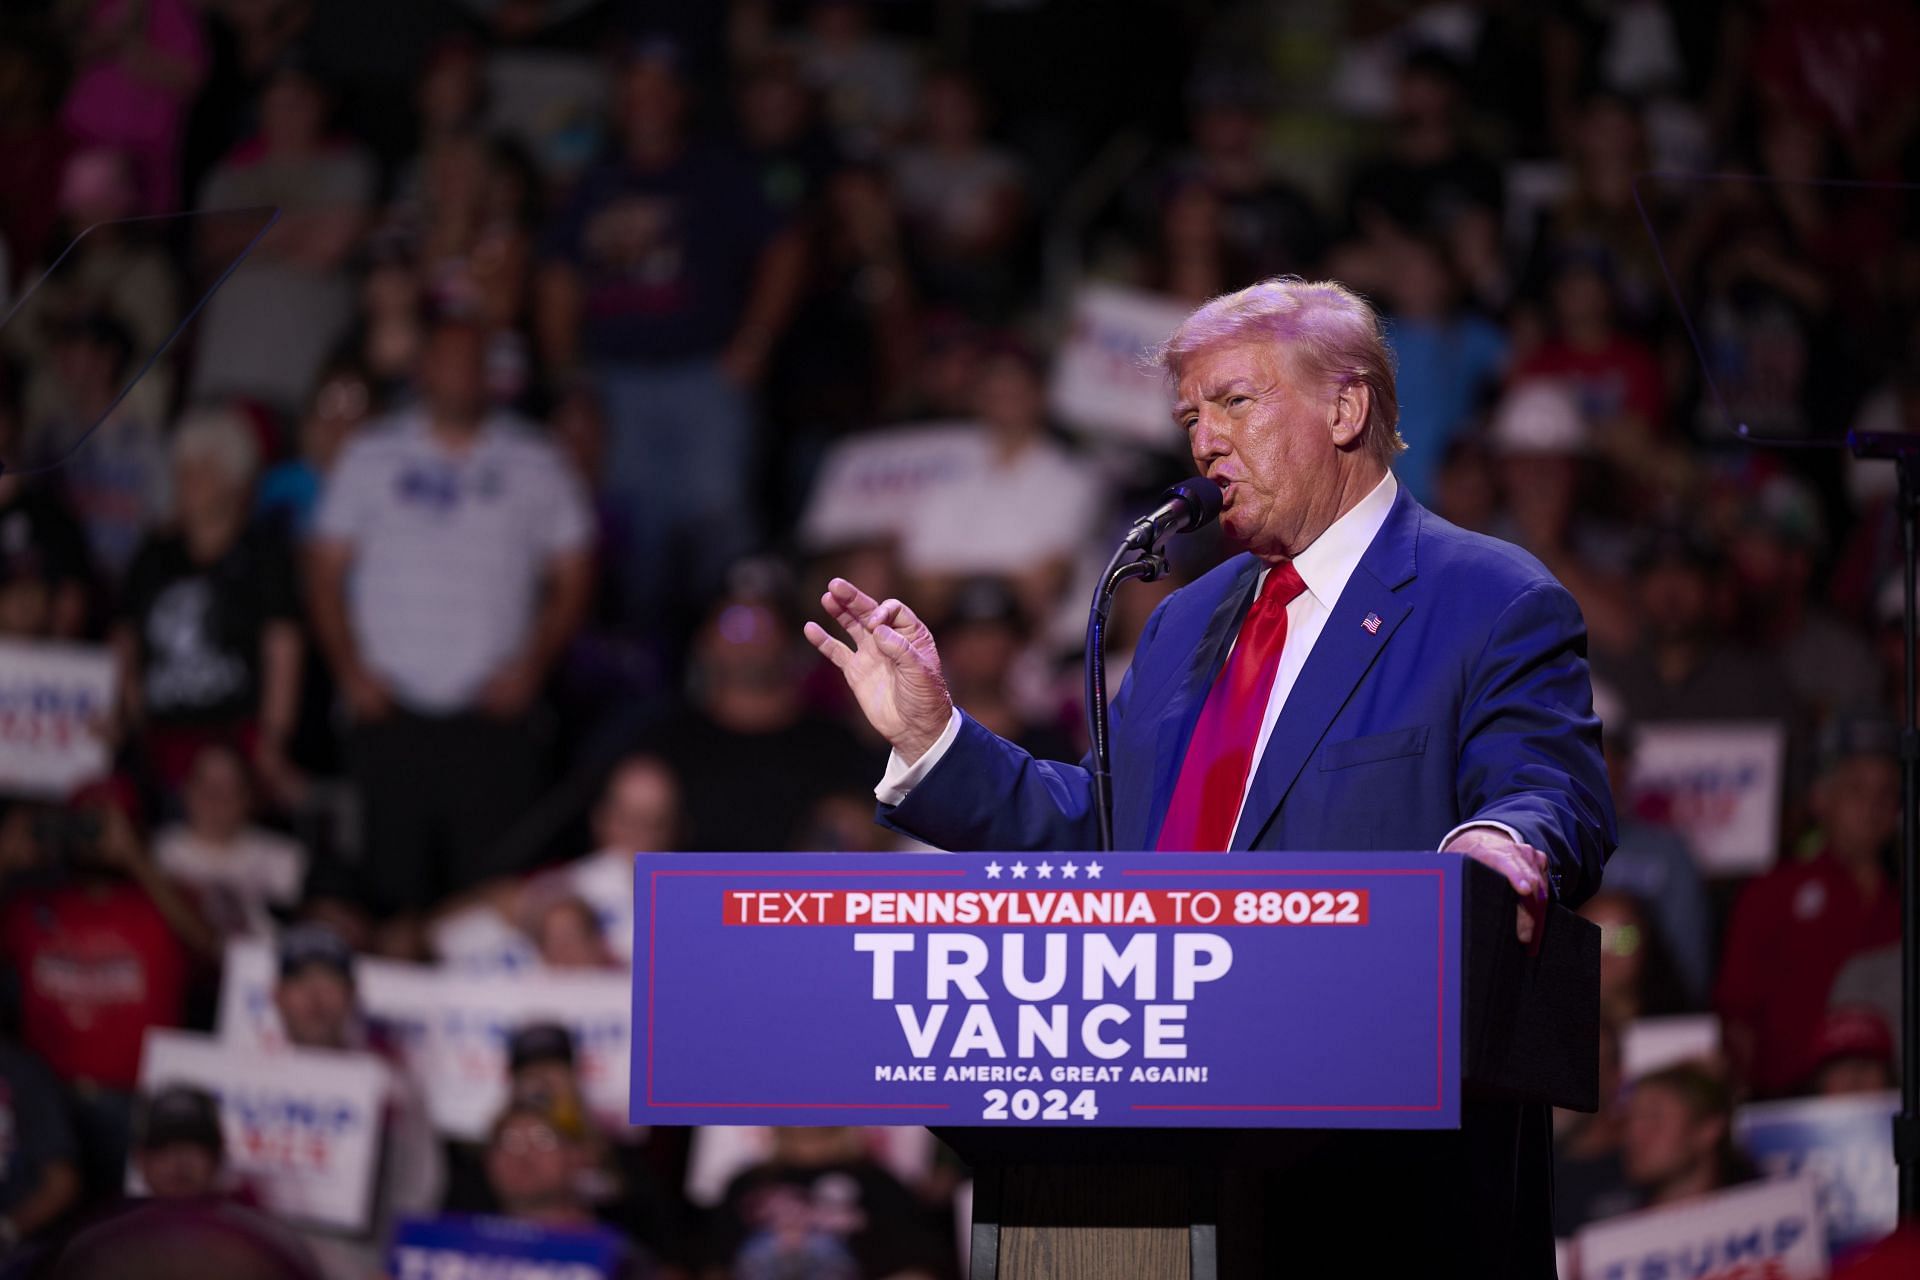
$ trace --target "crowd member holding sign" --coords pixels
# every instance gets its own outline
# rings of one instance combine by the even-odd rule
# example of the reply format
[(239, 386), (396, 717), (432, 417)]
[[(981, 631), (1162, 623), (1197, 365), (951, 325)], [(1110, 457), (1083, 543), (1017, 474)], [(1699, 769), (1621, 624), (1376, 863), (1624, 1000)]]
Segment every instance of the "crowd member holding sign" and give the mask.
[(274, 909), (289, 911), (299, 903), (307, 866), (306, 852), (294, 839), (252, 823), (253, 789), (243, 756), (233, 747), (216, 743), (203, 747), (191, 760), (183, 792), (184, 821), (161, 829), (155, 839), (155, 857), (160, 867), (191, 893), (212, 927), (225, 937), (271, 933), (275, 926)]
[(1635, 1081), (1627, 1104), (1622, 1161), (1628, 1182), (1644, 1196), (1646, 1207), (1666, 1206), (1702, 1196), (1737, 1183), (1749, 1171), (1731, 1143), (1732, 1095), (1725, 1083), (1699, 1063), (1680, 1063)]
[(582, 1174), (591, 1162), (582, 1115), (569, 1114), (535, 1101), (513, 1101), (493, 1124), (486, 1155), (487, 1178), (502, 1214), (514, 1222), (545, 1230), (587, 1234), (609, 1239), (616, 1262), (606, 1272), (607, 1280), (637, 1280), (657, 1274), (651, 1260), (628, 1240), (597, 1220), (582, 1188)]
[(15, 1011), (22, 1041), (74, 1089), (88, 1185), (117, 1186), (125, 1161), (143, 1036), (148, 1028), (180, 1026), (185, 1016), (194, 960), (213, 954), (213, 937), (178, 890), (155, 867), (114, 794), (100, 786), (65, 808), (17, 805), (0, 818), (0, 971), (16, 976)]
[[(1113, 838), (1116, 849), (1440, 850), (1480, 860), (1508, 878), (1517, 897), (1516, 934), (1532, 945), (1549, 896), (1574, 906), (1594, 891), (1614, 839), (1614, 814), (1591, 701), (1584, 625), (1572, 597), (1537, 561), (1514, 547), (1446, 525), (1401, 489), (1390, 468), (1400, 446), (1393, 372), (1373, 308), (1341, 285), (1277, 278), (1209, 302), (1191, 315), (1161, 351), (1195, 468), (1222, 488), (1225, 532), (1248, 551), (1170, 596), (1148, 625), (1113, 709)], [(821, 601), (852, 646), (808, 623), (807, 636), (843, 673), (870, 721), (895, 749), (877, 793), (883, 824), (942, 848), (992, 850), (1086, 849), (1098, 843), (1092, 780), (1086, 769), (1035, 760), (952, 706), (934, 638), (911, 608), (836, 578)], [(1323, 1269), (1340, 1269), (1354, 1232), (1377, 1230), (1376, 1205), (1395, 1204), (1397, 1222), (1429, 1242), (1434, 1269), (1485, 1276), (1532, 1275), (1551, 1265), (1549, 1120), (1546, 1109), (1467, 1097), (1459, 1133), (1395, 1139), (1390, 1156), (1360, 1141), (1329, 1144), (1327, 1155), (1273, 1181), (1273, 1220), (1317, 1224), (1289, 1237), (1288, 1264), (1316, 1274), (1315, 1240), (1333, 1250)]]
[(773, 1280), (794, 1275), (845, 1280), (941, 1280), (952, 1272), (952, 1257), (909, 1190), (869, 1152), (865, 1130), (844, 1127), (792, 1128), (775, 1128), (770, 1158), (741, 1172), (728, 1187), (716, 1224), (717, 1267), (739, 1280)]
[(1813, 1071), (1807, 1056), (1816, 1044), (1831, 988), (1847, 962), (1857, 954), (1900, 941), (1900, 907), (1888, 856), (1900, 822), (1897, 737), (1892, 724), (1875, 720), (1842, 720), (1832, 725), (1821, 741), (1821, 773), (1812, 791), (1811, 808), (1825, 839), (1818, 855), (1805, 863), (1782, 865), (1747, 887), (1736, 904), (1729, 926), (1715, 1002), (1725, 1023), (1728, 1051), (1751, 1088), (1761, 1096), (1790, 1092)]
[[(388, 1061), (389, 1088), (381, 1142), (383, 1170), (371, 1237), (361, 1241), (318, 1232), (306, 1233), (330, 1280), (348, 1280), (378, 1275), (381, 1241), (393, 1222), (403, 1215), (424, 1213), (438, 1206), (444, 1178), (442, 1153), (423, 1099), (400, 1064)], [(355, 987), (353, 952), (335, 932), (320, 924), (303, 924), (283, 932), (278, 947), (278, 979), (272, 996), (291, 1047), (336, 1051), (375, 1051), (378, 1047), (359, 1011)]]

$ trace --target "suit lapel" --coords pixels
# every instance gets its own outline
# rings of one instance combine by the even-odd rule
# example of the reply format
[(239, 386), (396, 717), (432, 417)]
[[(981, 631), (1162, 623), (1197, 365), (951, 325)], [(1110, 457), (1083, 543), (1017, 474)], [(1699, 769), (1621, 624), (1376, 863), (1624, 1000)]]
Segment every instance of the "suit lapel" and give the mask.
[(1245, 567), (1231, 581), (1199, 637), (1185, 669), (1156, 723), (1152, 803), (1142, 847), (1149, 848), (1157, 841), (1161, 823), (1170, 804), (1190, 736), (1212, 684), (1217, 677), (1251, 600), (1262, 566), (1258, 559), (1247, 555)]
[(1281, 711), (1247, 793), (1232, 844), (1233, 850), (1251, 849), (1274, 819), (1304, 765), (1352, 694), (1413, 607), (1395, 591), (1415, 576), (1414, 553), (1422, 510), (1403, 485), (1384, 524), (1343, 589)]

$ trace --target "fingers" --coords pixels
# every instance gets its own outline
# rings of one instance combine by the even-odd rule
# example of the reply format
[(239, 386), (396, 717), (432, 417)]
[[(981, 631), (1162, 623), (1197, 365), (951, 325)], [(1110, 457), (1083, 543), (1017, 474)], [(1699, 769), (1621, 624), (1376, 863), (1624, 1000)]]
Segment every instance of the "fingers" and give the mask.
[(880, 606), (872, 597), (847, 580), (836, 577), (830, 581), (824, 601), (831, 601), (830, 607), (837, 613), (846, 612), (864, 620)]
[[(839, 624), (858, 645), (864, 643), (868, 635), (868, 631), (862, 620), (865, 614), (856, 610), (831, 589), (821, 596), (821, 604), (826, 613)], [(835, 579), (835, 585), (839, 585), (841, 580)]]
[(889, 620), (892, 627), (905, 635), (925, 631), (925, 627), (911, 608), (902, 601), (890, 600), (884, 603), (893, 606), (893, 613)]
[(899, 632), (915, 633), (924, 630), (917, 617), (903, 602), (893, 598), (878, 602), (845, 579), (834, 578), (821, 598), (822, 607), (854, 640), (856, 647), (863, 646), (869, 636), (884, 628), (893, 631), (902, 644), (902, 648), (882, 647), (892, 657), (901, 657), (911, 650), (911, 646)]
[(1530, 957), (1538, 954), (1544, 938), (1545, 922), (1545, 903), (1543, 898), (1530, 896), (1520, 899), (1516, 924), (1516, 936)]
[(871, 634), (884, 656), (896, 662), (902, 662), (914, 656), (912, 648), (902, 635), (891, 626), (881, 624), (874, 627)]
[(842, 642), (831, 636), (817, 623), (808, 620), (803, 627), (803, 633), (808, 641), (825, 657), (839, 669), (845, 670), (853, 660), (853, 652)]
[(1547, 856), (1535, 847), (1524, 844), (1513, 844), (1513, 856), (1509, 860), (1505, 872), (1518, 893), (1527, 896), (1543, 893), (1546, 885)]

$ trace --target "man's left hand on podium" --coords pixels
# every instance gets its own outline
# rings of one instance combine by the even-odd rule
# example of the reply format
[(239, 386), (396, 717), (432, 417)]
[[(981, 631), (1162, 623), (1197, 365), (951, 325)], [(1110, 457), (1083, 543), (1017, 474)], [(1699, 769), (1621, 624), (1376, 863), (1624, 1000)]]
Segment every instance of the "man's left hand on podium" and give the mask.
[(1537, 951), (1544, 924), (1545, 907), (1548, 897), (1548, 861), (1546, 853), (1491, 826), (1474, 826), (1461, 831), (1446, 843), (1441, 851), (1460, 854), (1477, 860), (1497, 871), (1509, 881), (1519, 898), (1516, 919), (1516, 937), (1532, 953)]

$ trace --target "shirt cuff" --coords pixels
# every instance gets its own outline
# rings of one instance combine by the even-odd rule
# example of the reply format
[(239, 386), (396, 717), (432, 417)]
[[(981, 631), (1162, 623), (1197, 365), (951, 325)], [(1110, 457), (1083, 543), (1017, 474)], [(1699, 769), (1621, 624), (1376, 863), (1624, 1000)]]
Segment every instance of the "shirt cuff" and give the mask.
[[(1515, 829), (1504, 823), (1487, 819), (1476, 819), (1462, 823), (1447, 833), (1439, 843), (1438, 849), (1444, 850), (1457, 835), (1474, 828), (1485, 828), (1499, 831), (1517, 843), (1527, 843), (1523, 836)], [(1549, 856), (1546, 878), (1551, 898), (1556, 901), (1560, 900), (1560, 877)]]
[(955, 708), (944, 731), (931, 747), (915, 761), (908, 765), (896, 752), (891, 752), (883, 777), (875, 789), (876, 800), (883, 805), (892, 806), (899, 805), (940, 761), (955, 741), (961, 726), (961, 713)]
[(1455, 837), (1468, 830), (1475, 828), (1487, 828), (1496, 830), (1506, 835), (1516, 843), (1526, 844), (1525, 839), (1517, 830), (1506, 824), (1497, 821), (1485, 819), (1477, 819), (1465, 822), (1457, 826), (1447, 833), (1439, 843), (1437, 848), (1444, 850)]

